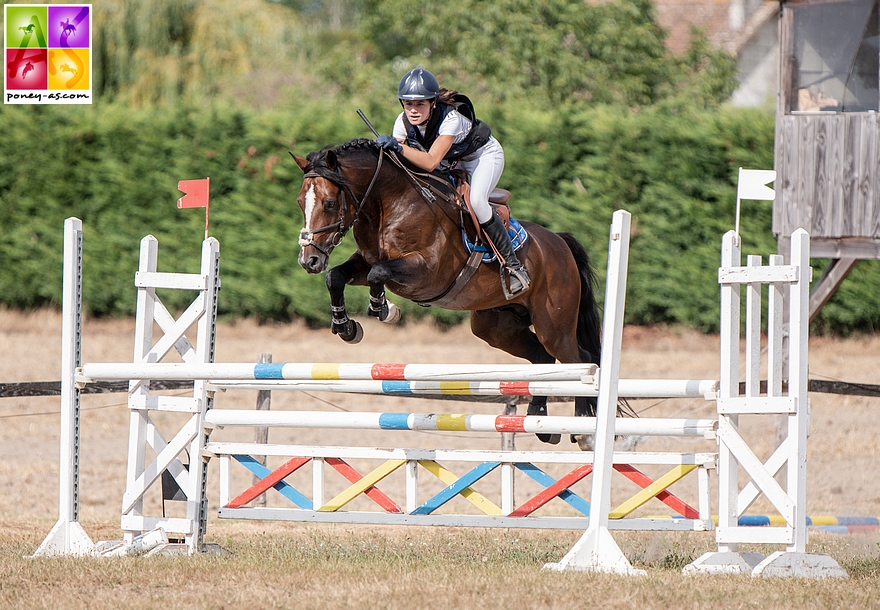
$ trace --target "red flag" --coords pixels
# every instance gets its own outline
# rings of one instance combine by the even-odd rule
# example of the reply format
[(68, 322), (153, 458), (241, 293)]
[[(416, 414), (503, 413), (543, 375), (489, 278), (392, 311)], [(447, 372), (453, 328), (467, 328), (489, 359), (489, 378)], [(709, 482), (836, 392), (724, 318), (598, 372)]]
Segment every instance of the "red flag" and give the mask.
[(181, 180), (178, 184), (178, 189), (186, 194), (177, 201), (177, 208), (207, 208), (209, 204), (209, 184), (210, 178), (196, 180)]

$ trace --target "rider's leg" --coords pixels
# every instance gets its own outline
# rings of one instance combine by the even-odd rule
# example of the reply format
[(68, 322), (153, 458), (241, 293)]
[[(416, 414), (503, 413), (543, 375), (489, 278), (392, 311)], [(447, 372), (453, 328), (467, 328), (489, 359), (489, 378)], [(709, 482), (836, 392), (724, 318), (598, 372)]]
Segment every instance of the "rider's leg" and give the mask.
[(527, 272), (514, 253), (510, 238), (501, 220), (492, 210), (488, 202), (489, 193), (497, 184), (504, 167), (504, 155), (502, 147), (493, 137), (479, 152), (476, 158), (464, 161), (462, 165), (471, 177), (471, 204), (478, 221), (503, 258), (503, 263), (510, 271), (510, 295), (515, 295), (527, 289), (530, 283)]
[(510, 295), (514, 296), (529, 288), (529, 278), (526, 270), (516, 256), (507, 230), (499, 216), (493, 212), (492, 217), (487, 223), (481, 223), (481, 226), (503, 259), (503, 265), (509, 269), (509, 281)]

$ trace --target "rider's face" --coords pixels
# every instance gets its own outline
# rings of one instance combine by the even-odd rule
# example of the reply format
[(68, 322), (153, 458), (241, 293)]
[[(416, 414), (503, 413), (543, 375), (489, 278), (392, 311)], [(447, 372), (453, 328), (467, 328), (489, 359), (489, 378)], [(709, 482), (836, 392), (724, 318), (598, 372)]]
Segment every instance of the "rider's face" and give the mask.
[(429, 119), (430, 113), (433, 106), (433, 101), (427, 100), (405, 100), (403, 104), (404, 111), (410, 124), (415, 125), (421, 125)]

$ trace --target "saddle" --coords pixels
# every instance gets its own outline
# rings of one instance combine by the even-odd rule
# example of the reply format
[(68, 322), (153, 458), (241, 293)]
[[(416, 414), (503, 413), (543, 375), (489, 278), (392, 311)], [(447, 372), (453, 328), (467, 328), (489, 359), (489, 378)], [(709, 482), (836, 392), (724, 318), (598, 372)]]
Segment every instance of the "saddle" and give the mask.
[[(482, 231), (477, 221), (470, 202), (470, 185), (466, 173), (461, 170), (454, 170), (450, 173), (453, 186), (468, 210), (478, 236), (480, 236)], [(510, 229), (510, 220), (511, 216), (510, 212), (509, 201), (511, 193), (505, 189), (495, 188), (490, 192), (488, 200), (490, 205), (499, 216), (508, 230)]]

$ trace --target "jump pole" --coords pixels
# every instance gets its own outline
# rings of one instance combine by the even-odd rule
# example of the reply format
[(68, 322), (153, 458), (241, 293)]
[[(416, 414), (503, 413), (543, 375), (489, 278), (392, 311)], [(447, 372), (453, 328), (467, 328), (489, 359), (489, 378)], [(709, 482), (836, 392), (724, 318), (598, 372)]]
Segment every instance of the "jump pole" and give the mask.
[[(432, 431), (542, 433), (555, 434), (596, 434), (598, 418), (593, 417), (539, 416), (472, 414), (430, 414), (387, 412), (266, 411), (256, 411), (213, 409), (205, 415), (205, 423), (216, 427), (236, 426), (257, 426), (311, 429), (402, 430)], [(672, 436), (713, 439), (718, 421), (706, 419), (650, 419), (626, 418), (617, 422), (616, 431), (620, 435), (639, 436)]]
[[(578, 381), (536, 382), (484, 382), (430, 381), (326, 380), (265, 380), (257, 381), (233, 380), (221, 381), (211, 382), (210, 387), (216, 390), (290, 390), (391, 395), (396, 396), (421, 396), (454, 395), (529, 397), (534, 396), (562, 397), (581, 396), (598, 397), (597, 385)], [(719, 382), (711, 380), (622, 379), (619, 382), (619, 396), (623, 398), (703, 398), (707, 400), (715, 400)]]
[(288, 380), (350, 380), (466, 382), (471, 381), (572, 381), (592, 383), (597, 370), (596, 364), (554, 364), (540, 365), (502, 364), (480, 365), (434, 364), (288, 363), (261, 364), (257, 363), (172, 363), (145, 362), (141, 363), (91, 363), (83, 365), (79, 382), (86, 383), (96, 379), (167, 380), (263, 380), (267, 381)]

